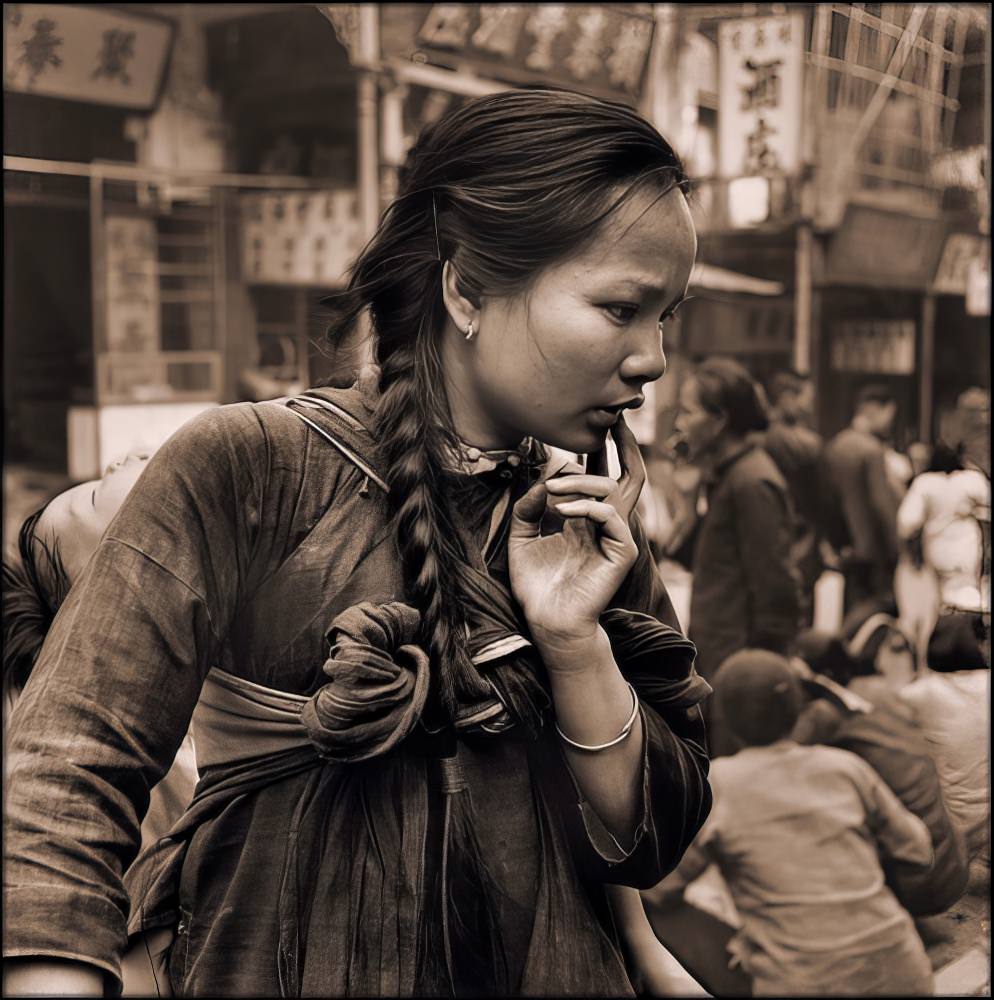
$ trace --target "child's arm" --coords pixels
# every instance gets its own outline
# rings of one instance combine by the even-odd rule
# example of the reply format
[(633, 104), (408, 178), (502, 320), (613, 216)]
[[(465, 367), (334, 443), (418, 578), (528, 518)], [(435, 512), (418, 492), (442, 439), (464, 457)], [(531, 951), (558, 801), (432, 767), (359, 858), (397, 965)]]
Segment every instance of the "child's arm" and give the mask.
[(931, 836), (925, 823), (909, 811), (870, 766), (861, 761), (866, 770), (867, 793), (865, 797), (869, 827), (876, 840), (882, 854), (885, 858), (928, 867), (934, 862), (934, 854)]
[(702, 875), (712, 863), (712, 859), (707, 850), (703, 836), (708, 832), (707, 822), (698, 837), (687, 850), (677, 868), (668, 876), (655, 886), (641, 892), (642, 898), (651, 905), (663, 908), (675, 905), (682, 899), (684, 891), (688, 885)]

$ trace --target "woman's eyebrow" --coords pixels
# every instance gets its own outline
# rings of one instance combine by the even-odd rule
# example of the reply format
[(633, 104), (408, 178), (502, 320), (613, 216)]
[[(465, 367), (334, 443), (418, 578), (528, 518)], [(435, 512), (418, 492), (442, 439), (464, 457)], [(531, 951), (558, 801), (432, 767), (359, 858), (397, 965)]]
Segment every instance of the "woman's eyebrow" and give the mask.
[(655, 284), (651, 282), (633, 278), (623, 278), (618, 281), (618, 286), (628, 288), (640, 293), (647, 293), (660, 296), (665, 296), (666, 292), (666, 288)]

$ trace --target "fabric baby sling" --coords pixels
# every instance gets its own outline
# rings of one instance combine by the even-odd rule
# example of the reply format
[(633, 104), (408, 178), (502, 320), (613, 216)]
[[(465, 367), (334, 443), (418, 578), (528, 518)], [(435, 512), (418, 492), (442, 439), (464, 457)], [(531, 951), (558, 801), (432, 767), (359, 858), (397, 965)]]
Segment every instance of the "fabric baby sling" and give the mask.
[[(213, 668), (208, 675), (193, 719), (199, 766), (204, 775), (190, 808), (161, 846), (167, 852), (235, 797), (297, 773), (312, 775), (291, 820), (280, 891), (277, 967), (281, 996), (299, 996), (305, 941), (302, 935), (313, 902), (301, 887), (327, 840), (339, 836), (344, 853), (355, 848), (352, 884), (390, 880), (369, 859), (370, 853), (392, 865), (393, 879), (401, 883), (396, 920), (402, 946), (397, 968), (355, 985), (356, 994), (508, 995), (517, 985), (509, 981), (493, 899), (498, 891), (479, 853), (470, 799), (459, 758), (459, 739), (467, 735), (494, 737), (515, 726), (535, 741), (551, 717), (552, 704), (538, 657), (510, 591), (488, 573), (483, 551), (463, 539), (470, 561), (470, 656), (494, 694), (485, 702), (460, 706), (447, 727), (430, 731), (422, 718), (431, 683), (430, 659), (419, 642), (420, 613), (402, 602), (356, 604), (337, 616), (328, 629), (327, 683), (310, 697), (269, 689)], [(693, 668), (694, 647), (684, 636), (648, 615), (611, 608), (601, 618), (619, 665), (644, 702), (662, 713), (687, 713), (710, 692)], [(293, 412), (367, 477), (367, 487), (389, 491), (378, 470), (358, 393), (322, 388), (286, 401)], [(315, 811), (365, 817), (363, 837), (375, 829), (376, 844), (356, 846), (355, 832), (326, 818), (322, 836), (307, 836), (305, 822)], [(489, 534), (495, 538), (514, 498), (512, 492), (497, 505)], [(353, 956), (364, 924), (361, 902), (350, 916)], [(518, 488), (522, 494), (542, 470), (528, 470)], [(392, 752), (402, 744), (420, 747), (419, 754)], [(140, 906), (128, 930), (142, 930)], [(441, 795), (441, 819), (430, 802)]]

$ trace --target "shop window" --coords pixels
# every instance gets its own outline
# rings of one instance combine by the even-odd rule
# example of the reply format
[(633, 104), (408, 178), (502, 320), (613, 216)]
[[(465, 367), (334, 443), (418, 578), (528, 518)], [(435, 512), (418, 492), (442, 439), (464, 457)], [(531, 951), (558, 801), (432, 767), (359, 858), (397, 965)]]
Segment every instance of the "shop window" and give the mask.
[(212, 401), (220, 400), (222, 375), (220, 341), (223, 303), (217, 272), (218, 221), (213, 196), (207, 193), (185, 200), (165, 200), (165, 193), (146, 186), (118, 183), (107, 186), (93, 209), (96, 247), (94, 287), (96, 326), (96, 392), (98, 404)]

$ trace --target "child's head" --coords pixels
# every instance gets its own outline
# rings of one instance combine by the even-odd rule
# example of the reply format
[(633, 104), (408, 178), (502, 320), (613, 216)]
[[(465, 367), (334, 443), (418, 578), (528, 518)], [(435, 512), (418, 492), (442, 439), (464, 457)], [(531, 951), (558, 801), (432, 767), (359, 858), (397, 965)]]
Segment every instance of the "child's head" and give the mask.
[(937, 622), (928, 643), (927, 654), (927, 664), (931, 670), (944, 673), (967, 670), (986, 669), (990, 667), (988, 631), (981, 615), (958, 612), (941, 616)]
[(739, 742), (745, 746), (764, 746), (788, 737), (796, 724), (803, 702), (800, 682), (785, 658), (772, 652), (758, 649), (747, 649), (734, 654), (723, 662), (712, 682), (717, 707), (720, 715)]
[(914, 647), (902, 629), (895, 615), (893, 606), (870, 602), (856, 607), (847, 617), (843, 625), (843, 632), (847, 641), (847, 651), (853, 662), (855, 675), (879, 675), (895, 686), (900, 687), (912, 680), (916, 670)]
[(3, 681), (20, 689), (26, 682), (52, 622), (72, 584), (79, 576), (120, 506), (145, 466), (148, 456), (144, 454), (131, 454), (108, 467), (102, 478), (79, 484), (57, 495), (25, 520), (18, 533), (18, 562), (3, 561), (4, 630)]
[(795, 654), (807, 664), (814, 673), (828, 678), (842, 686), (846, 686), (849, 682), (860, 670), (848, 652), (844, 639), (839, 635), (813, 629), (808, 629), (799, 635), (795, 644)]

